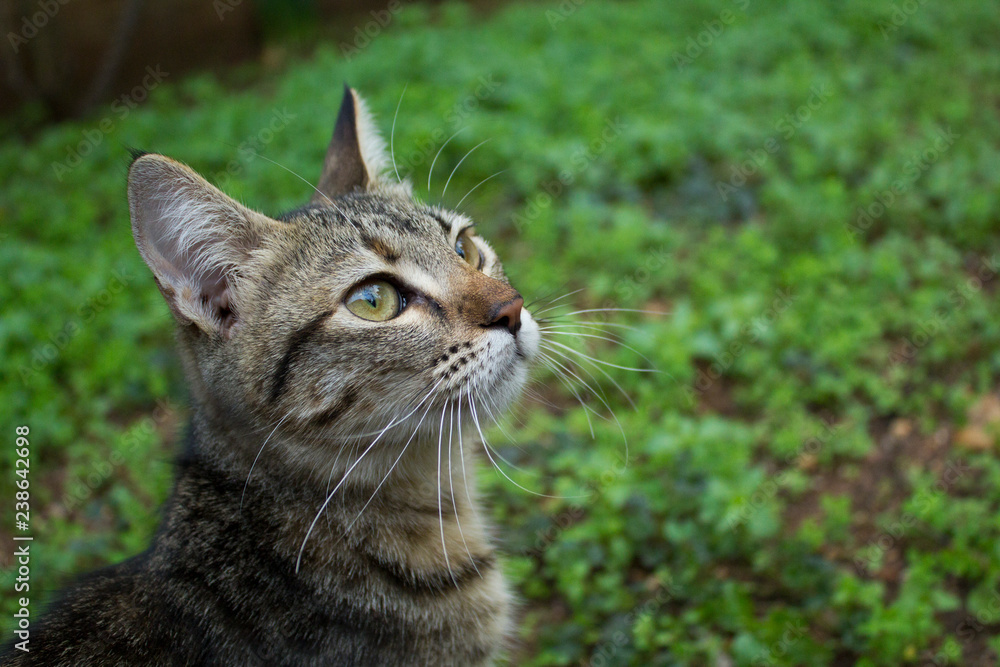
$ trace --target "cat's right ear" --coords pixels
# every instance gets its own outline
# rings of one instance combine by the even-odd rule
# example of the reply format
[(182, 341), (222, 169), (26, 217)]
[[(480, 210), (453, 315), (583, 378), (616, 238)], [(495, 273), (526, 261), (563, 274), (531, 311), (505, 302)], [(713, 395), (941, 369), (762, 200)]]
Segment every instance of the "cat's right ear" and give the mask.
[(128, 198), (134, 238), (141, 255), (152, 271), (158, 286), (176, 319), (182, 324), (193, 324), (206, 334), (228, 337), (240, 320), (240, 279), (248, 273), (251, 255), (268, 235), (279, 227), (279, 223), (249, 209), (227, 196), (185, 165), (160, 155), (140, 154), (134, 159), (128, 173)]
[(317, 192), (312, 198), (312, 202), (321, 202), (354, 191), (370, 191), (377, 187), (386, 164), (385, 144), (375, 126), (374, 121), (364, 102), (357, 92), (345, 85), (343, 98), (331, 140), (326, 153), (322, 173), (316, 188)]

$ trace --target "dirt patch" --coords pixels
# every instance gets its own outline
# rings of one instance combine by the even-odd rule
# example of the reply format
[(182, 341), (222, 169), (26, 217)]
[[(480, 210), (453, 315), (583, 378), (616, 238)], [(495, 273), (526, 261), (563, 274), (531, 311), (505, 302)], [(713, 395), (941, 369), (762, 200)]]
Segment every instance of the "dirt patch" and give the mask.
[(698, 410), (699, 414), (718, 414), (728, 418), (740, 420), (745, 419), (748, 415), (741, 411), (734, 397), (735, 388), (739, 385), (738, 381), (723, 374), (717, 373), (713, 366), (713, 362), (705, 360), (695, 360), (696, 377), (693, 387), (694, 395), (697, 401)]
[[(895, 599), (908, 569), (906, 555), (915, 531), (902, 508), (914, 492), (907, 475), (914, 468), (933, 474), (939, 481), (937, 488), (948, 494), (959, 496), (969, 491), (956, 487), (954, 455), (962, 450), (976, 452), (995, 449), (1000, 425), (1000, 397), (990, 394), (980, 399), (969, 412), (967, 424), (960, 429), (944, 423), (930, 433), (921, 432), (913, 419), (902, 417), (877, 418), (869, 426), (869, 432), (876, 445), (862, 461), (841, 461), (811, 472), (814, 481), (808, 492), (788, 501), (784, 516), (788, 532), (793, 534), (805, 519), (822, 516), (821, 498), (826, 495), (851, 498), (850, 543), (832, 542), (819, 548), (823, 555), (864, 579), (881, 581), (885, 585), (887, 605)], [(964, 610), (939, 614), (938, 621), (952, 633), (963, 628), (962, 665), (996, 665), (996, 656), (986, 642), (1000, 632), (1000, 628), (979, 623)], [(969, 593), (966, 586), (956, 579), (946, 587), (949, 592), (964, 601)], [(941, 648), (936, 646), (921, 655), (932, 660)], [(809, 461), (799, 461), (802, 467), (809, 466)], [(893, 517), (887, 524), (885, 517)]]

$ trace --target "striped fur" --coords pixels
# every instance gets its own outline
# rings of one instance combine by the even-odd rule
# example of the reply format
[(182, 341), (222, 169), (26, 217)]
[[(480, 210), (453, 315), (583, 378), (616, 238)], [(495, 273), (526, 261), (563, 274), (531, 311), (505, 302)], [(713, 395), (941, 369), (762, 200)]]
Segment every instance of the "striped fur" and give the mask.
[[(477, 498), (473, 476), (477, 428), (472, 421), (503, 409), (518, 395), (538, 346), (539, 330), (527, 311), (520, 310), (520, 330), (497, 313), (516, 313), (522, 303), (488, 243), (473, 237), (486, 262), (478, 271), (455, 253), (456, 237), (472, 223), (462, 215), (414, 202), (406, 185), (388, 181), (379, 170), (386, 161), (369, 115), (355, 92), (348, 90), (313, 202), (276, 219), (261, 215), (232, 200), (182, 164), (158, 155), (140, 155), (129, 170), (129, 200), (135, 241), (178, 323), (178, 343), (191, 391), (194, 416), (159, 531), (146, 553), (81, 579), (50, 609), (33, 634), (30, 653), (8, 652), (4, 665), (490, 665), (510, 636), (512, 606)], [(408, 303), (398, 316), (386, 322), (365, 321), (348, 311), (343, 300), (353, 286), (374, 275), (398, 284)]]

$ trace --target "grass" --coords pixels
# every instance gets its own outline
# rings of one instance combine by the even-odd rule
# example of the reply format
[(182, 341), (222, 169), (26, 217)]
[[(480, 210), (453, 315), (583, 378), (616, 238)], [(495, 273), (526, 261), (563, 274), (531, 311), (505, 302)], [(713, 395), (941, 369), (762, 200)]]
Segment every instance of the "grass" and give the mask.
[[(183, 381), (172, 347), (170, 316), (132, 244), (123, 194), (128, 145), (179, 157), (256, 209), (275, 213), (307, 200), (308, 188), (293, 175), (251, 155), (255, 150), (312, 180), (317, 174), (345, 79), (363, 92), (387, 129), (405, 86), (393, 143), (401, 174), (411, 175), (421, 196), (437, 201), (448, 173), (478, 142), (492, 138), (461, 163), (442, 201), (453, 206), (478, 182), (504, 168), (461, 205), (499, 249), (513, 281), (527, 297), (580, 291), (567, 299), (576, 308), (638, 308), (666, 315), (615, 314), (628, 348), (590, 345), (599, 359), (627, 367), (650, 359), (657, 375), (611, 370), (636, 407), (603, 382), (629, 446), (613, 421), (592, 418), (552, 374), (539, 373), (540, 391), (560, 409), (527, 403), (493, 440), (520, 485), (562, 499), (538, 498), (485, 469), (483, 477), (513, 585), (524, 599), (519, 665), (812, 665), (995, 664), (1000, 647), (1000, 535), (998, 247), (1000, 210), (1000, 56), (993, 43), (1000, 17), (983, 3), (781, 3), (769, 0), (704, 3), (588, 2), (504, 8), (483, 22), (455, 4), (435, 12), (407, 5), (371, 43), (347, 59), (337, 43), (283, 59), (281, 47), (243, 74), (239, 92), (208, 76), (163, 80), (142, 107), (122, 115), (112, 110), (0, 146), (0, 243), (4, 433), (26, 423), (32, 434), (33, 605), (81, 571), (137, 553), (149, 539), (170, 480), (170, 460), (185, 413)], [(443, 140), (465, 127), (441, 153), (429, 193), (426, 169)], [(13, 569), (7, 567), (2, 586), (6, 610), (13, 610)], [(13, 449), (6, 447), (0, 476), (12, 479)]]

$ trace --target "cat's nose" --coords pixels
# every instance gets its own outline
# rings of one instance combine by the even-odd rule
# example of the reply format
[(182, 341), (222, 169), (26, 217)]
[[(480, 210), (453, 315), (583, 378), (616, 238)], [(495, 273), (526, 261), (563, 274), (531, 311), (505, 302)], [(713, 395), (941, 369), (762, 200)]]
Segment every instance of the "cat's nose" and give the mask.
[(505, 327), (512, 335), (516, 335), (521, 326), (520, 316), (524, 301), (522, 297), (519, 295), (513, 299), (504, 303), (496, 305), (491, 311), (489, 319), (490, 324), (487, 326)]

